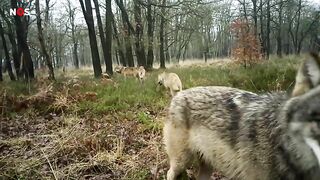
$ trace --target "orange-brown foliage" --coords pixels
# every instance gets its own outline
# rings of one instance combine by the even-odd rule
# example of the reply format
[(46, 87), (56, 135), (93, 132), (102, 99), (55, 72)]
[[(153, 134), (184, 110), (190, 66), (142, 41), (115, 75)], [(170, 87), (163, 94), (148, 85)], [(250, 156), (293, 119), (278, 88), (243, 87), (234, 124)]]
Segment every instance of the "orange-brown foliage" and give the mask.
[(246, 68), (248, 65), (251, 66), (259, 62), (262, 58), (261, 49), (261, 45), (259, 40), (255, 34), (254, 34), (250, 25), (247, 21), (240, 19), (236, 19), (231, 25), (231, 31), (235, 38), (235, 44), (232, 50), (232, 56), (238, 63), (243, 64)]

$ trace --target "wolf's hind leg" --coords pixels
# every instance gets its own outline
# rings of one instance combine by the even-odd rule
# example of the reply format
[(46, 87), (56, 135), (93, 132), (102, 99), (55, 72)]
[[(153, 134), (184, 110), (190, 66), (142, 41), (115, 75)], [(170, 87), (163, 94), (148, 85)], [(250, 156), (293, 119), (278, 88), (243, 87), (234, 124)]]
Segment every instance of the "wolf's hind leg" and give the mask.
[(169, 159), (170, 164), (170, 168), (167, 174), (167, 180), (175, 180), (180, 174), (184, 172), (188, 164), (192, 158), (192, 155), (189, 148), (188, 147), (188, 133), (187, 129), (176, 127), (168, 121), (165, 125), (164, 130), (164, 141)]

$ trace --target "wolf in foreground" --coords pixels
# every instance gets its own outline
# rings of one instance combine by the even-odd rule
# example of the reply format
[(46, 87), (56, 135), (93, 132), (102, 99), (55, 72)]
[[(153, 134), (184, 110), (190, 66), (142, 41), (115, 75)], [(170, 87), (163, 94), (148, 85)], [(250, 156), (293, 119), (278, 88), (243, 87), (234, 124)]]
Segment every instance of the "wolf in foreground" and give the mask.
[(167, 118), (164, 127), (164, 141), (170, 164), (170, 168), (167, 174), (167, 180), (174, 180), (185, 170), (193, 156), (200, 160), (198, 179), (209, 180), (213, 170), (221, 171), (229, 179), (250, 180), (320, 180), (320, 174), (320, 85), (320, 58), (314, 53), (301, 64), (296, 77), (296, 84), (290, 97), (283, 93), (261, 95), (233, 88), (216, 86), (208, 87), (197, 87), (182, 91), (172, 99)]
[(181, 81), (179, 77), (176, 73), (168, 73), (164, 72), (158, 75), (158, 83), (159, 85), (163, 85), (166, 89), (169, 89), (172, 97), (175, 96), (178, 91), (182, 91), (182, 85)]

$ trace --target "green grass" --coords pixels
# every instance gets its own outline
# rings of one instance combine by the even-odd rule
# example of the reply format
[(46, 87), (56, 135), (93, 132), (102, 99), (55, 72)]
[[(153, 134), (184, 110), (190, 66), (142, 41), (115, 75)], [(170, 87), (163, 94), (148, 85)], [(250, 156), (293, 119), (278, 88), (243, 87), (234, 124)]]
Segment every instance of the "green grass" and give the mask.
[[(134, 119), (145, 126), (145, 130), (157, 130), (162, 129), (158, 122), (154, 122), (147, 112), (152, 111), (160, 111), (166, 108), (170, 101), (170, 96), (162, 87), (158, 91), (156, 87), (157, 75), (163, 70), (156, 70), (147, 75), (147, 80), (142, 85), (134, 78), (126, 78), (116, 74), (113, 79), (116, 85), (104, 85), (93, 79), (90, 80), (93, 85), (83, 86), (81, 89), (82, 92), (97, 92), (97, 101), (82, 101), (77, 105), (79, 112), (89, 112), (93, 114), (98, 115), (126, 112), (122, 117), (129, 119)], [(229, 86), (259, 93), (275, 91), (291, 91), (295, 78), (296, 70), (300, 62), (298, 57), (287, 57), (283, 59), (274, 58), (250, 68), (245, 68), (241, 65), (225, 66), (218, 66), (212, 65), (204, 67), (172, 68), (165, 71), (177, 73), (181, 79), (184, 89), (191, 88), (197, 86)]]
[(186, 89), (197, 86), (228, 86), (242, 89), (255, 92), (275, 91), (282, 90), (286, 91), (291, 87), (294, 81), (298, 62), (297, 58), (292, 57), (288, 57), (284, 59), (279, 59), (275, 58), (249, 68), (245, 68), (239, 65), (238, 66), (222, 67), (212, 65), (207, 67), (182, 68), (178, 69), (173, 69), (170, 71), (176, 72), (180, 77), (183, 83), (184, 88)]
[(35, 92), (35, 84), (31, 82), (31, 83), (22, 82), (18, 81), (9, 81), (0, 83), (0, 92), (3, 92), (5, 90), (8, 94), (13, 95), (27, 95)]
[[(157, 75), (163, 70), (156, 70), (149, 73), (144, 84), (140, 84), (135, 78), (131, 77), (126, 78), (116, 73), (113, 78), (114, 84), (104, 84), (99, 80), (95, 79), (90, 75), (88, 70), (81, 71), (77, 74), (75, 70), (64, 74), (60, 72), (57, 75), (57, 80), (54, 84), (55, 90), (59, 92), (59, 87), (63, 86), (72, 77), (77, 76), (80, 82), (82, 82), (80, 89), (80, 93), (93, 92), (97, 93), (97, 101), (82, 100), (73, 107), (72, 111), (83, 112), (90, 112), (94, 114), (104, 114), (112, 112), (134, 110), (146, 108), (156, 111), (167, 106), (170, 100), (169, 96), (163, 88), (157, 89), (156, 87)], [(240, 65), (222, 66), (218, 66), (214, 64), (203, 67), (196, 66), (194, 67), (168, 69), (165, 71), (177, 73), (181, 79), (183, 84), (183, 89), (186, 89), (197, 86), (229, 86), (255, 92), (277, 91), (281, 90), (290, 91), (293, 85), (297, 68), (301, 58), (297, 57), (289, 56), (281, 59), (274, 57), (269, 60), (249, 68), (245, 68)], [(34, 81), (30, 83), (6, 81), (8, 82), (2, 82), (0, 92), (5, 92), (13, 96), (34, 94), (40, 86), (38, 81)], [(46, 86), (51, 82), (47, 82), (42, 83)]]
[[(281, 59), (274, 57), (269, 60), (246, 69), (242, 65), (222, 66), (210, 65), (203, 67), (173, 68), (165, 71), (177, 73), (181, 79), (183, 84), (183, 89), (186, 89), (197, 86), (229, 86), (255, 92), (277, 91), (282, 90), (287, 91), (291, 89), (294, 82), (296, 70), (301, 58), (292, 56), (288, 56)], [(118, 111), (125, 111), (134, 109), (145, 108), (156, 110), (163, 108), (169, 103), (169, 96), (162, 87), (158, 91), (156, 87), (157, 75), (163, 70), (156, 70), (149, 73), (144, 84), (140, 84), (136, 79), (131, 77), (125, 78), (118, 74), (113, 77), (114, 85), (100, 83), (101, 81), (90, 76), (88, 70), (81, 71), (77, 74), (75, 70), (68, 72), (67, 76), (58, 72), (57, 81), (54, 85), (56, 87), (62, 86), (72, 77), (77, 76), (80, 81), (85, 83), (80, 87), (80, 93), (91, 92), (97, 93), (97, 101), (84, 100), (77, 104), (75, 111), (84, 112), (89, 111), (96, 114), (103, 114)], [(29, 83), (15, 82), (4, 82), (2, 88), (6, 89), (6, 92), (16, 96), (20, 94), (32, 94), (36, 92), (38, 81)]]
[(86, 110), (90, 109), (96, 113), (101, 113), (118, 111), (123, 110), (128, 110), (134, 108), (146, 107), (153, 108), (162, 108), (167, 104), (168, 100), (160, 93), (156, 91), (156, 84), (154, 80), (156, 74), (152, 74), (142, 85), (134, 78), (129, 77), (127, 78), (117, 75), (114, 76), (115, 85), (105, 85), (97, 83), (97, 86), (88, 86), (81, 89), (82, 92), (97, 92), (98, 101), (84, 101), (79, 104), (80, 110)]

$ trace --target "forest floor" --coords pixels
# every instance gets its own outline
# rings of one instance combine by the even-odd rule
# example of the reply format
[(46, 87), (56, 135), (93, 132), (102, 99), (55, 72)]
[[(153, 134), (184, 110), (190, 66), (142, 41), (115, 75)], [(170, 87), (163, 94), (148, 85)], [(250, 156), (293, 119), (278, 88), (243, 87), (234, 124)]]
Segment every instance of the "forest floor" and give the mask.
[[(170, 101), (170, 96), (165, 90), (156, 87), (157, 74), (162, 70), (156, 70), (147, 73), (147, 79), (142, 85), (134, 78), (124, 78), (116, 73), (112, 79), (94, 79), (90, 70), (70, 70), (65, 73), (56, 72), (57, 82), (51, 82), (38, 75), (37, 80), (29, 83), (3, 81), (0, 90), (0, 179), (139, 179), (165, 179), (168, 164), (162, 141), (162, 122), (166, 114), (166, 109)], [(206, 64), (202, 63), (173, 66), (166, 71), (178, 73), (185, 89), (197, 86), (214, 85), (221, 85), (235, 87), (256, 92), (290, 90), (293, 84), (298, 61), (296, 57), (287, 57), (264, 62), (248, 69), (228, 61), (210, 61)], [(189, 177), (194, 175), (194, 170), (188, 170)], [(215, 173), (212, 179), (219, 179)]]

